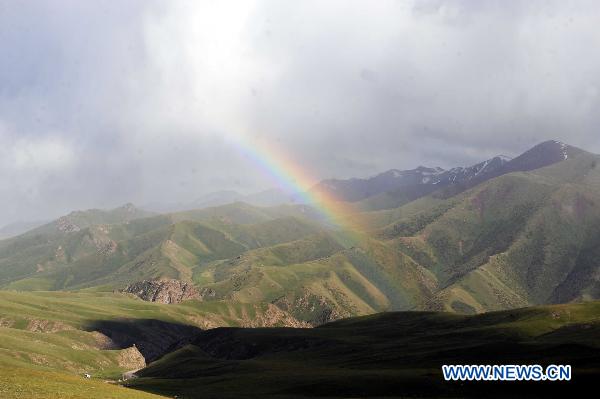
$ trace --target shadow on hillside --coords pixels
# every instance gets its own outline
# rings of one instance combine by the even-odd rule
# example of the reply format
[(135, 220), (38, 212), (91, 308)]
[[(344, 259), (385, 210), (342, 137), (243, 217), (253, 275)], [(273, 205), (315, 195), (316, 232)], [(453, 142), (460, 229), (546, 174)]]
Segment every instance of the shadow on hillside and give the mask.
[(123, 349), (131, 347), (135, 345), (148, 363), (152, 362), (167, 353), (187, 344), (203, 330), (194, 326), (152, 319), (119, 319), (117, 320), (97, 320), (89, 323), (84, 327), (88, 331), (98, 331), (111, 339), (118, 348)]

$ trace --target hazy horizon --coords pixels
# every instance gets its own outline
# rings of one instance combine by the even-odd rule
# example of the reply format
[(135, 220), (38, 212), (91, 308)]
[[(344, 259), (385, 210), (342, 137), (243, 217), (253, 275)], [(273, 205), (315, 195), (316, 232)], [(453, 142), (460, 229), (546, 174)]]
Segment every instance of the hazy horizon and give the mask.
[(499, 154), (513, 157), (544, 140), (555, 139), (600, 154), (600, 55), (593, 51), (600, 43), (596, 30), (600, 7), (597, 2), (404, 1), (254, 2), (176, 2), (139, 0), (118, 3), (64, 1), (14, 2), (0, 4), (0, 226), (17, 221), (46, 220), (76, 209), (111, 208), (129, 202), (136, 204), (189, 202), (213, 191), (233, 190), (246, 194), (276, 187), (278, 182), (259, 162), (269, 154), (253, 156), (254, 143), (272, 144), (314, 179), (365, 177), (390, 169), (411, 169), (420, 165), (447, 167), (470, 165)]

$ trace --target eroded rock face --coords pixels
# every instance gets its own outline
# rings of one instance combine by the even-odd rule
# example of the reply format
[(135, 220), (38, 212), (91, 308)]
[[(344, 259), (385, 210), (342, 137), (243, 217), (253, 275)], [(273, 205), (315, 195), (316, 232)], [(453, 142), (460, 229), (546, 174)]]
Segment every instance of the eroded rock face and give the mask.
[(351, 315), (338, 307), (325, 298), (314, 294), (308, 291), (304, 291), (298, 295), (290, 295), (282, 297), (273, 302), (276, 307), (289, 314), (299, 320), (303, 320), (311, 326), (316, 326), (340, 319)]
[(41, 319), (37, 319), (31, 318), (28, 322), (26, 329), (28, 331), (34, 332), (53, 333), (63, 331), (74, 330), (75, 328), (59, 321), (54, 321)]
[(282, 310), (274, 304), (268, 304), (264, 313), (256, 312), (256, 316), (253, 318), (242, 319), (241, 326), (254, 328), (259, 327), (283, 327), (306, 328), (311, 327), (311, 324), (307, 322), (301, 321), (295, 318), (288, 313)]
[(64, 216), (58, 219), (57, 223), (57, 227), (59, 231), (66, 233), (77, 232), (81, 230), (81, 228), (75, 224), (70, 221), (68, 217)]
[(145, 280), (133, 283), (128, 286), (122, 291), (133, 294), (144, 300), (152, 302), (157, 302), (167, 304), (179, 303), (186, 300), (197, 299), (201, 299), (201, 296), (197, 289), (190, 283), (172, 279), (163, 279), (159, 280)]
[(119, 366), (128, 369), (140, 369), (146, 366), (146, 362), (144, 357), (136, 347), (133, 346), (128, 348), (121, 350), (119, 354), (117, 359)]

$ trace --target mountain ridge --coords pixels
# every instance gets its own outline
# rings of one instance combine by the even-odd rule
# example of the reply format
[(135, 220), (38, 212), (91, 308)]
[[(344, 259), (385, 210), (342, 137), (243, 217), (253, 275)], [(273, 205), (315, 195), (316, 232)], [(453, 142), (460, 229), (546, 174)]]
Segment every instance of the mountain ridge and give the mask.
[(310, 191), (317, 195), (325, 194), (341, 200), (356, 203), (359, 209), (366, 210), (373, 210), (394, 208), (435, 192), (439, 192), (441, 196), (450, 197), (490, 179), (507, 173), (537, 169), (578, 155), (586, 151), (555, 140), (548, 140), (533, 147), (514, 158), (499, 155), (468, 167), (455, 167), (447, 170), (437, 167), (433, 168), (421, 166), (414, 169), (404, 171), (393, 169), (365, 179), (356, 179), (340, 180), (334, 179), (324, 180), (312, 187)]
[[(5, 288), (23, 290), (123, 289), (138, 282), (171, 279), (194, 285), (200, 294), (200, 300), (212, 303), (268, 304), (284, 312), (300, 322), (315, 325), (342, 317), (392, 310), (427, 309), (474, 313), (532, 305), (600, 298), (600, 285), (596, 280), (598, 254), (595, 250), (600, 222), (600, 174), (598, 156), (554, 142), (547, 142), (533, 148), (526, 157), (517, 157), (519, 170), (545, 164), (542, 168), (506, 173), (484, 161), (466, 173), (462, 170), (452, 172), (477, 178), (487, 171), (501, 174), (469, 188), (461, 186), (457, 193), (444, 189), (425, 194), (396, 208), (356, 214), (365, 222), (364, 236), (350, 243), (344, 237), (345, 231), (322, 224), (307, 205), (283, 205), (266, 209), (238, 202), (217, 207), (131, 219), (132, 209), (120, 223), (71, 227), (55, 222), (51, 231), (40, 231), (0, 242), (0, 284)], [(421, 168), (419, 173), (442, 174), (440, 170)], [(498, 166), (509, 165), (512, 161), (498, 159)]]

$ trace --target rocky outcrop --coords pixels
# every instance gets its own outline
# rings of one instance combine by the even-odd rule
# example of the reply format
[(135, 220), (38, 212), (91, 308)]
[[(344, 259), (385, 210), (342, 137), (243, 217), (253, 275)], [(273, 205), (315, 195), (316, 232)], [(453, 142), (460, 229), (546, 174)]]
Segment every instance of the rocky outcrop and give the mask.
[(242, 327), (248, 327), (252, 328), (263, 327), (283, 327), (306, 328), (313, 327), (310, 323), (298, 320), (275, 305), (269, 303), (264, 312), (260, 312), (257, 308), (255, 311), (255, 316), (243, 318), (241, 324)]
[(12, 328), (14, 326), (15, 322), (14, 320), (6, 318), (0, 317), (0, 327)]
[(128, 348), (121, 350), (117, 358), (118, 364), (121, 367), (127, 369), (138, 369), (142, 368), (146, 366), (146, 362), (144, 357), (137, 348), (136, 345)]
[(72, 330), (76, 329), (72, 326), (59, 321), (55, 321), (42, 319), (29, 318), (26, 328), (27, 331), (35, 332), (50, 333), (54, 333), (64, 331)]
[(81, 230), (81, 228), (77, 225), (71, 222), (69, 218), (66, 216), (62, 216), (64, 217), (60, 217), (57, 221), (57, 229), (62, 232), (66, 233), (77, 232)]
[(306, 322), (309, 326), (316, 326), (330, 322), (341, 318), (351, 316), (346, 312), (324, 297), (313, 294), (308, 291), (304, 291), (296, 295), (291, 293), (278, 299), (273, 302), (275, 306), (296, 319)]
[(124, 292), (133, 294), (146, 301), (170, 304), (179, 303), (186, 300), (197, 299), (201, 299), (201, 296), (197, 289), (190, 283), (171, 279), (161, 279), (159, 280), (145, 280), (133, 283), (127, 286), (123, 291)]

